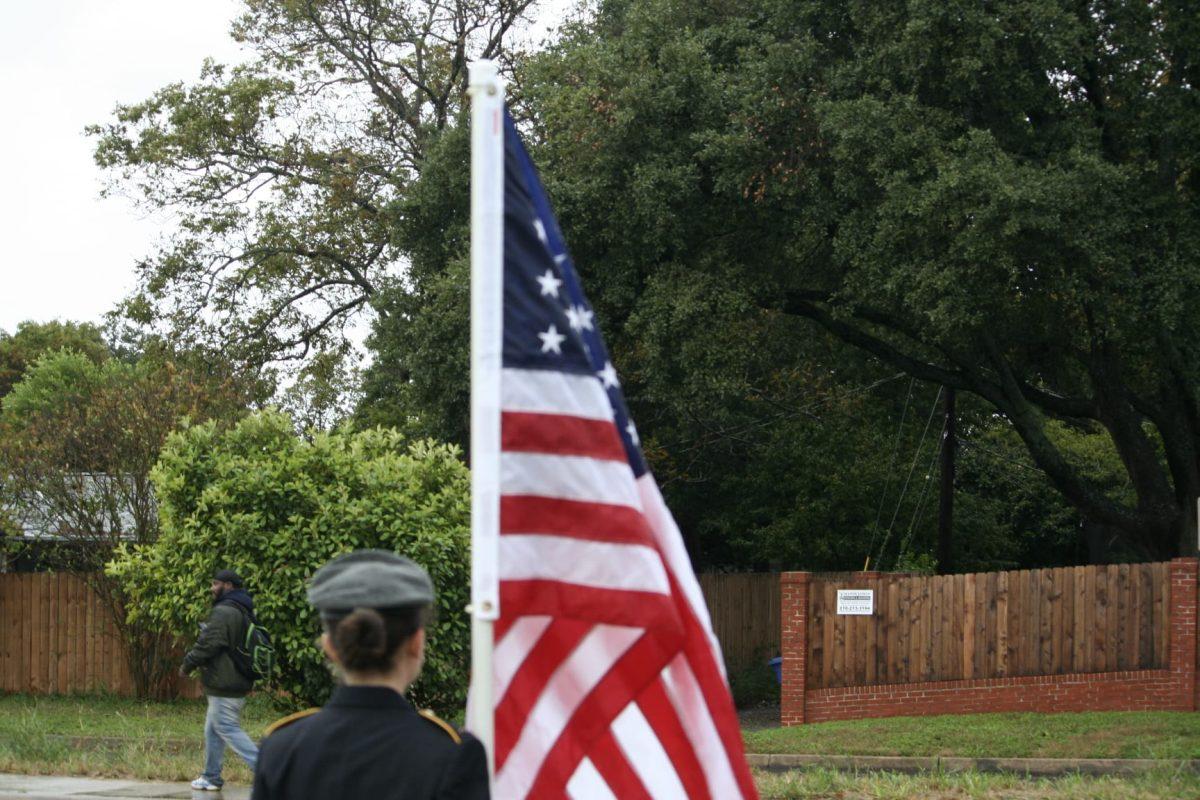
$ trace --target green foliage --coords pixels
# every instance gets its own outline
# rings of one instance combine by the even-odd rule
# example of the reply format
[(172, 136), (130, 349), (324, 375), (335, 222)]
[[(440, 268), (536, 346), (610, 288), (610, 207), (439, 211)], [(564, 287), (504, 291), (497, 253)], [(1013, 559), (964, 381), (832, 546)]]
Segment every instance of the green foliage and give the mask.
[(140, 102), (117, 106), (112, 118), (87, 130), (95, 142), (95, 159), (110, 178), (110, 189), (134, 195), (149, 209), (168, 209), (178, 223), (164, 238), (164, 246), (139, 262), (137, 290), (122, 306), (120, 314), (134, 325), (168, 333), (172, 340), (202, 345), (260, 365), (274, 361), (302, 362), (315, 354), (345, 358), (353, 337), (347, 327), (400, 280), (407, 254), (392, 241), (407, 194), (437, 134), (462, 112), (468, 62), (476, 58), (499, 58), (532, 0), (455, 3), (350, 2), (339, 4), (290, 0), (247, 0), (231, 32), (244, 47), (245, 62), (232, 67), (205, 61), (196, 80), (165, 86)]
[(438, 592), (438, 617), (429, 630), (428, 656), (423, 675), (411, 691), (420, 702), (450, 713), (462, 704), (466, 686), (469, 624), (464, 610), (469, 598), (469, 477), (456, 449), (426, 441), (408, 442), (397, 432), (383, 429), (315, 434), (310, 441), (297, 436), (287, 415), (270, 411), (252, 415), (225, 432), (208, 423), (172, 435), (153, 474), (163, 531), (156, 543), (124, 550), (108, 569), (130, 593), (133, 612), (186, 637), (208, 610), (207, 581), (216, 567), (236, 567), (256, 600), (259, 618), (274, 636), (280, 670), (277, 685), (295, 704), (321, 704), (332, 689), (332, 678), (314, 641), (320, 632), (319, 619), (305, 599), (306, 580), (328, 559), (354, 549), (378, 546), (413, 558), (430, 572)]
[(153, 696), (170, 689), (165, 679), (173, 667), (173, 642), (156, 628), (141, 625), (127, 617), (128, 604), (118, 585), (103, 576), (103, 566), (119, 543), (151, 543), (159, 533), (159, 520), (148, 477), (166, 437), (185, 420), (225, 419), (241, 412), (242, 395), (227, 383), (151, 358), (131, 363), (112, 358), (98, 362), (78, 352), (64, 350), (43, 354), (3, 400), (0, 412), (0, 503), (35, 529), (53, 535), (53, 540), (36, 543), (43, 560), (80, 575), (97, 595), (127, 645), (127, 661), (140, 696)]
[(90, 323), (82, 323), (53, 321), (45, 323), (26, 321), (19, 324), (15, 332), (10, 335), (0, 330), (0, 398), (4, 397), (23, 376), (26, 370), (45, 354), (65, 349), (84, 355), (92, 362), (99, 363), (111, 355), (109, 347), (98, 327)]
[(730, 690), (736, 709), (748, 709), (762, 707), (778, 706), (780, 698), (780, 686), (773, 669), (768, 662), (768, 655), (766, 651), (760, 651), (751, 663), (739, 670), (734, 670), (729, 673)]
[[(928, 382), (970, 391), (1005, 419), (1035, 465), (1088, 525), (1103, 525), (1141, 556), (1165, 557), (1195, 545), (1188, 514), (1200, 487), (1200, 393), (1199, 258), (1200, 108), (1194, 102), (1196, 29), (1184, 3), (1078, 3), (1014, 0), (996, 4), (723, 3), (642, 0), (601, 4), (598, 14), (524, 66), (521, 101), (534, 123), (540, 165), (623, 374), (634, 371), (633, 404), (655, 393), (640, 365), (660, 349), (676, 367), (663, 382), (717, 366), (711, 357), (747, 338), (777, 373), (814, 364), (845, 376), (845, 352), (814, 355), (812, 327), (764, 326), (770, 315), (809, 320), (870, 357)], [(1058, 425), (1108, 439), (1125, 475), (1121, 489), (1086, 468), (1059, 434)], [(696, 317), (689, 332), (666, 336), (673, 312), (687, 312), (700, 291), (725, 300), (729, 313)], [(752, 362), (731, 358), (713, 388), (762, 385)]]

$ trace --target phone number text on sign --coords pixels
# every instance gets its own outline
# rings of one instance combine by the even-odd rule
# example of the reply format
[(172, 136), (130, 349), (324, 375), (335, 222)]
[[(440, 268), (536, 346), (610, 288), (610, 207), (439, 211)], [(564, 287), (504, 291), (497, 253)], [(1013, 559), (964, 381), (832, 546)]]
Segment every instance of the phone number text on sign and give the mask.
[(874, 608), (874, 590), (837, 590), (837, 615), (872, 615)]

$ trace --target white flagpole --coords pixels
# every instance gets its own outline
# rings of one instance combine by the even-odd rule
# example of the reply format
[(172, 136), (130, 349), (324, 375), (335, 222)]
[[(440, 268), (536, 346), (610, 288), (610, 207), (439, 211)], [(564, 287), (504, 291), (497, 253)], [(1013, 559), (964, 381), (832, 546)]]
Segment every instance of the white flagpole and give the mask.
[(498, 540), (499, 534), (500, 390), (502, 343), (504, 134), (503, 119), (504, 90), (495, 61), (479, 60), (469, 65), (471, 112), (471, 445), (472, 497), (471, 689), (467, 726), (486, 747), (490, 776), (494, 773), (493, 623), (499, 616)]

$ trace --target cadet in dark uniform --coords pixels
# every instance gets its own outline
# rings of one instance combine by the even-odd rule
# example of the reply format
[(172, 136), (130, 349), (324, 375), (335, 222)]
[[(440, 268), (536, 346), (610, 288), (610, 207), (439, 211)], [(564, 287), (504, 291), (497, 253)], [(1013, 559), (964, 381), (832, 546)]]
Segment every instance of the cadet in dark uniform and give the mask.
[(295, 714), (271, 725), (262, 743), (252, 793), (253, 800), (382, 800), (389, 798), (408, 800), (473, 800), (490, 796), (483, 744), (425, 711), (417, 711), (404, 695), (424, 663), (425, 629), (435, 597), (429, 575), (414, 562), (383, 550), (362, 550), (333, 559), (313, 576), (308, 592), (309, 602), (319, 611), (323, 625), (322, 648), (343, 671), (343, 681), (324, 708)]

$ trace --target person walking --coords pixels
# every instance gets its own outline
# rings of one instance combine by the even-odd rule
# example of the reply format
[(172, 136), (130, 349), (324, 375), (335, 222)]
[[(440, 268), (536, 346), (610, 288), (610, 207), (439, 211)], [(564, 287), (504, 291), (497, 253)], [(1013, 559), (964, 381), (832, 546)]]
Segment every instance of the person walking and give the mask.
[(489, 778), (483, 744), (426, 711), (418, 711), (405, 695), (420, 673), (425, 659), (426, 631), (434, 600), (433, 585), (426, 571), (410, 560), (384, 550), (360, 550), (336, 558), (314, 573), (307, 596), (320, 615), (324, 631), (320, 641), (323, 651), (340, 670), (342, 678), (327, 706), (290, 715), (270, 726), (263, 741), (251, 797), (255, 800), (338, 798), (345, 800), (481, 800), (489, 797)]
[(223, 785), (222, 773), (224, 750), (226, 743), (254, 772), (258, 756), (258, 748), (241, 727), (240, 720), (246, 697), (253, 685), (253, 679), (239, 670), (230, 654), (233, 648), (243, 641), (249, 618), (253, 616), (254, 601), (245, 590), (240, 576), (231, 569), (220, 569), (213, 576), (210, 587), (213, 605), (195, 644), (185, 655), (179, 674), (186, 676), (198, 668), (207, 702), (207, 712), (205, 722), (205, 764), (203, 774), (190, 783), (194, 790), (219, 791)]

